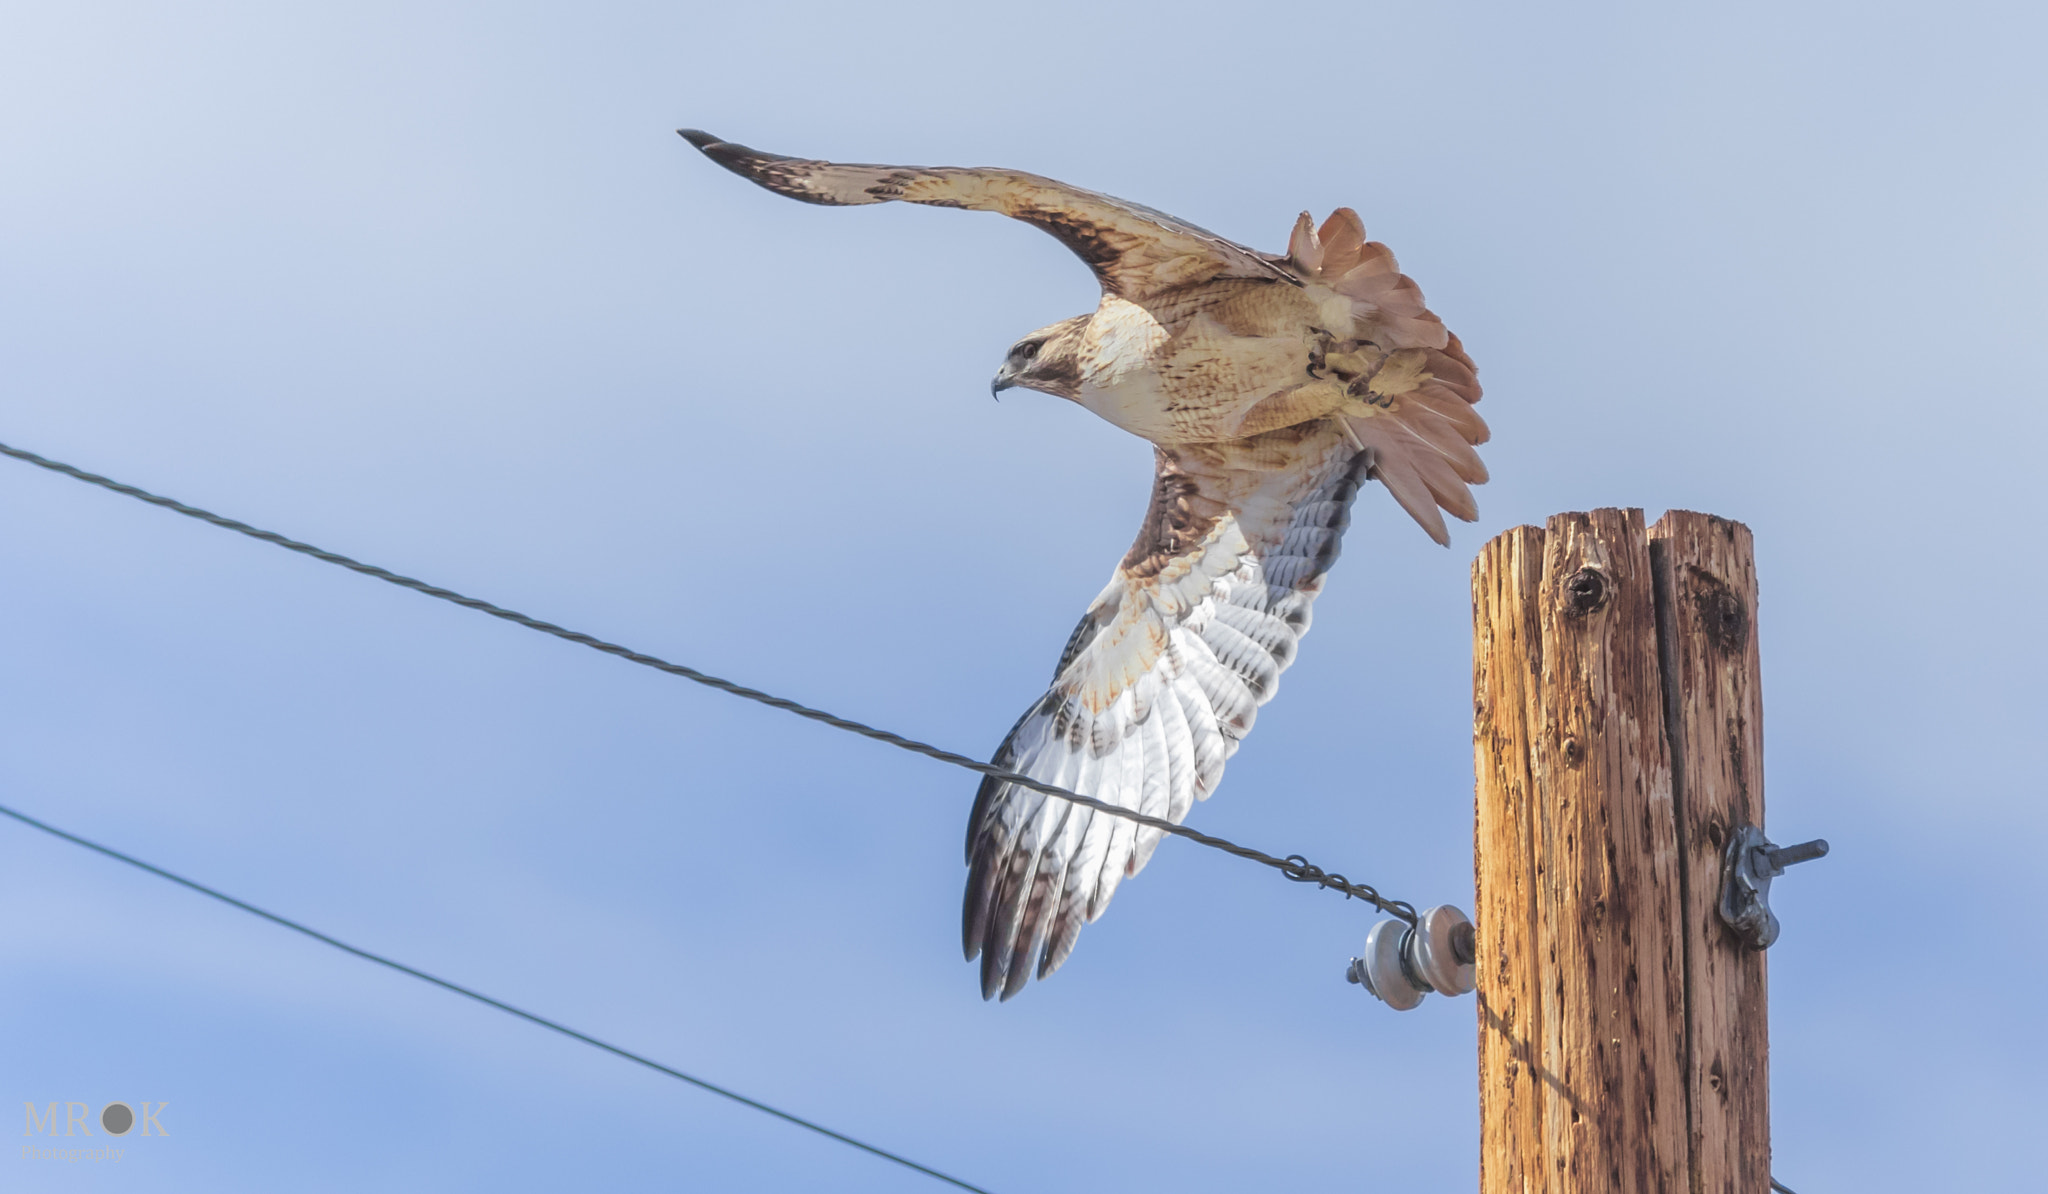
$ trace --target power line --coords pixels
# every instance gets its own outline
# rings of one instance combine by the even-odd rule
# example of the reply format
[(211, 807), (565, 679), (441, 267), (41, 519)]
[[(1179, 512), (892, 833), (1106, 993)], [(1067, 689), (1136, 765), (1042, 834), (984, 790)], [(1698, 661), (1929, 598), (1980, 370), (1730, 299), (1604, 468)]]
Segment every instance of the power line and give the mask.
[(1302, 855), (1279, 857), (1169, 821), (1091, 797), (913, 739), (826, 712), (536, 618), (296, 540), (0, 442), (1, 454), (347, 569), (783, 711), (1158, 830), (1279, 870), (1285, 877), (1358, 898), (1413, 925), (1418, 917), (1412, 904), (1383, 897), (1370, 885), (1357, 883), (1309, 863)]
[(896, 1154), (681, 1071), (477, 991), (337, 939), (329, 935), (122, 852), (54, 826), (1, 804), (0, 813), (28, 826), (142, 870), (337, 949), (498, 1010), (743, 1105), (976, 1194), (992, 1194), (988, 1190)]

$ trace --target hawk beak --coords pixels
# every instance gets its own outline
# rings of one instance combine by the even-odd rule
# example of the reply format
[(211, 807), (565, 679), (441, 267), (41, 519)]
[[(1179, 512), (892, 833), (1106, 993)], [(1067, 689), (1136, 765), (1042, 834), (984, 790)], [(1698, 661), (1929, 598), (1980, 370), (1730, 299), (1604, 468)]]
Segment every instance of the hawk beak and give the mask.
[(1017, 383), (1011, 370), (1006, 365), (995, 377), (991, 383), (990, 390), (992, 397), (998, 400), (1001, 391), (1015, 387)]

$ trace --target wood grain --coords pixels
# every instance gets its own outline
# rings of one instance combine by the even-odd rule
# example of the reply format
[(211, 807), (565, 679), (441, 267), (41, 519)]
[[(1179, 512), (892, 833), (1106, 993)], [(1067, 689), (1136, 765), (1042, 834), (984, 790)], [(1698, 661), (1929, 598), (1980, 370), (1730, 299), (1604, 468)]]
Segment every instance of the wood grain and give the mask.
[(1544, 533), (1526, 525), (1500, 535), (1485, 546), (1473, 567), (1474, 634), (1474, 735), (1478, 796), (1475, 802), (1475, 873), (1479, 878), (1475, 910), (1482, 1118), (1481, 1194), (1516, 1194), (1545, 1187), (1545, 1169), (1539, 1156), (1533, 1173), (1520, 1142), (1540, 1140), (1546, 1084), (1557, 1085), (1555, 1076), (1543, 1070), (1537, 1043), (1542, 1034), (1535, 964), (1523, 954), (1536, 940), (1531, 709), (1536, 705), (1532, 689), (1541, 673), (1541, 631), (1536, 602), (1542, 575)]
[(1760, 654), (1756, 631), (1757, 585), (1750, 532), (1742, 524), (1688, 511), (1670, 511), (1649, 533), (1659, 599), (1661, 664), (1666, 686), (1667, 737), (1673, 745), (1686, 945), (1688, 1036), (1686, 1064), (1693, 1194), (1735, 1194), (1768, 1189), (1770, 1166), (1766, 955), (1743, 946), (1721, 923), (1717, 910), (1722, 852), (1736, 824), (1764, 825)]
[(1541, 532), (1522, 527), (1489, 544), (1475, 567), (1475, 733), (1483, 1191), (1675, 1192), (1689, 1187), (1683, 937), (1677, 841), (1648, 543), (1640, 510), (1555, 515)]

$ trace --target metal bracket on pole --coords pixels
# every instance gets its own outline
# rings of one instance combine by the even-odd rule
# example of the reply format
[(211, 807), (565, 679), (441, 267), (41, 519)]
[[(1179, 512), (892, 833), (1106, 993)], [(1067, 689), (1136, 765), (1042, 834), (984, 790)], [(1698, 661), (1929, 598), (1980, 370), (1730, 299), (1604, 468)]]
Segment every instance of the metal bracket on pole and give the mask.
[(1767, 903), (1771, 881), (1792, 865), (1826, 856), (1829, 845), (1823, 838), (1782, 848), (1770, 843), (1759, 826), (1741, 825), (1732, 833), (1724, 853), (1721, 894), (1718, 911), (1723, 922), (1752, 950), (1765, 950), (1779, 937), (1780, 924)]
[(1352, 959), (1346, 973), (1347, 981), (1359, 985), (1397, 1011), (1411, 1010), (1433, 991), (1453, 996), (1471, 992), (1476, 987), (1474, 929), (1468, 916), (1456, 907), (1444, 905), (1426, 909), (1411, 926), (1400, 920), (1382, 920), (1369, 931), (1364, 956)]

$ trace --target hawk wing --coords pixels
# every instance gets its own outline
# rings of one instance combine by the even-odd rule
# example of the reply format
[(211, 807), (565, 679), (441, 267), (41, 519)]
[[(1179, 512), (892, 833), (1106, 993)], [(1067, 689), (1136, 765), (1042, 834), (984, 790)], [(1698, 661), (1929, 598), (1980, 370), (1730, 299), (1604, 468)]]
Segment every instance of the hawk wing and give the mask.
[(1164, 291), (1217, 278), (1240, 278), (1302, 282), (1285, 263), (1155, 210), (1028, 173), (996, 168), (915, 167), (833, 163), (765, 153), (695, 130), (677, 131), (719, 165), (776, 193), (817, 205), (857, 205), (896, 201), (1001, 213), (1048, 232), (1089, 264), (1105, 291), (1136, 302)]
[[(1327, 422), (1268, 434), (1241, 445), (1159, 448), (1154, 494), (1138, 541), (1070, 638), (1049, 691), (1020, 719), (994, 756), (994, 764), (1073, 791), (1180, 823), (1194, 800), (1208, 797), (1310, 624), (1310, 606), (1336, 556), (1353, 499), (1373, 460)], [(1035, 972), (1044, 978), (1066, 960), (1083, 925), (1101, 915), (1121, 880), (1142, 868), (1161, 838), (1160, 831), (990, 778), (980, 788), (968, 828), (963, 944), (969, 960), (980, 954), (983, 997), (1012, 997)]]

